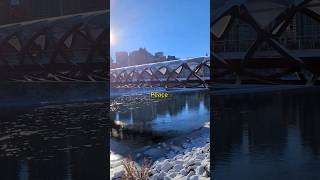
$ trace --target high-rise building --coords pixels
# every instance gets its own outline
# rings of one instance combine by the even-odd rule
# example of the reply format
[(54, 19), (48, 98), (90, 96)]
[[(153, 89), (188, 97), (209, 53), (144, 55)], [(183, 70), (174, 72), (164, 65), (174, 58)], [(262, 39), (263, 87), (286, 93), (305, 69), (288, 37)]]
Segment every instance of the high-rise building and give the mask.
[(157, 57), (164, 57), (164, 53), (162, 52), (156, 52), (155, 55)]
[(71, 14), (102, 10), (109, 9), (109, 3), (104, 0), (45, 0), (4, 0), (0, 2), (0, 24), (6, 24), (18, 22), (53, 17)]
[(129, 65), (129, 59), (128, 52), (123, 51), (121, 52), (116, 52), (116, 63), (118, 67), (123, 67), (131, 65), (130, 63)]
[(168, 55), (167, 60), (167, 61), (176, 60), (178, 59), (174, 56), (172, 56)]
[(139, 48), (139, 49), (130, 53), (129, 56), (130, 65), (135, 65), (151, 63), (155, 62), (155, 59), (153, 55), (146, 50), (146, 48)]
[(166, 55), (165, 57), (163, 52), (156, 52), (154, 56), (154, 62), (161, 62), (166, 61)]
[(146, 64), (151, 63), (162, 62), (167, 60), (166, 57), (163, 52), (157, 52), (153, 55), (144, 48), (139, 48), (138, 50), (134, 51), (129, 54), (129, 64), (131, 65), (135, 65)]

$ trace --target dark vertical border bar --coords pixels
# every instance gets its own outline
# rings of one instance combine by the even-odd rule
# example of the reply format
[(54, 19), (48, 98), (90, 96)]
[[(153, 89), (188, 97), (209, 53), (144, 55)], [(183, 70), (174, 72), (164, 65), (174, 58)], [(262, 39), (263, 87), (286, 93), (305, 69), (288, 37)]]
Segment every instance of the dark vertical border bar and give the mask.
[[(214, 12), (213, 3), (214, 0), (210, 0), (210, 77), (209, 88), (211, 92), (213, 89), (214, 83), (213, 85), (214, 77), (214, 71), (213, 50), (213, 39), (214, 37), (212, 33), (213, 23), (213, 16)], [(213, 178), (214, 168), (213, 170), (214, 164), (213, 160), (214, 154), (214, 150), (213, 146), (215, 143), (214, 139), (214, 135), (213, 135), (215, 131), (214, 128), (214, 121), (213, 110), (214, 104), (213, 97), (211, 94), (210, 99), (210, 143), (210, 169), (211, 179)]]
[(106, 158), (107, 170), (106, 168), (107, 175), (106, 179), (109, 179), (110, 175), (110, 129), (111, 125), (110, 120), (110, 26), (111, 22), (110, 17), (111, 12), (110, 11), (110, 0), (106, 0), (107, 2), (108, 15), (107, 24), (107, 30), (108, 44), (107, 42), (108, 47), (106, 51), (107, 51), (107, 61), (108, 59), (107, 65), (108, 63), (107, 72), (107, 82), (108, 80), (106, 92), (108, 97), (108, 104), (107, 102), (108, 107), (106, 108), (107, 110), (107, 115), (106, 113), (107, 119), (107, 123), (106, 142)]
[(213, 46), (214, 35), (212, 34), (213, 22), (213, 14), (214, 14), (213, 10), (214, 12), (213, 3), (214, 5), (213, 1), (215, 0), (211, 0), (210, 3), (210, 75), (211, 79), (210, 81), (210, 85), (213, 86), (214, 74), (214, 69), (213, 71), (214, 67), (213, 54), (214, 51), (213, 50), (214, 47)]

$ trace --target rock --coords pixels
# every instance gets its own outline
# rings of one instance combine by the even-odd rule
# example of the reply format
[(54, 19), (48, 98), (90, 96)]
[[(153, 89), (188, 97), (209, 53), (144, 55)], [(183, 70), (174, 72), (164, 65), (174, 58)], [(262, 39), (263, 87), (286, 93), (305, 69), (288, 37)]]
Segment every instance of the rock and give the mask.
[(190, 177), (189, 180), (199, 180), (199, 176), (198, 175), (194, 175)]
[(171, 174), (170, 172), (169, 177), (174, 178), (177, 176), (177, 173), (175, 172), (172, 173)]
[(173, 169), (175, 172), (179, 172), (180, 170), (184, 168), (181, 164), (176, 164), (173, 168)]
[[(198, 148), (192, 148), (188, 148), (189, 150), (181, 151), (180, 154), (174, 156), (174, 155), (171, 151), (172, 158), (165, 159), (159, 160), (154, 163), (150, 172), (150, 174), (155, 174), (149, 179), (157, 180), (178, 179), (195, 180), (199, 180), (210, 179), (210, 145), (206, 144), (205, 146)], [(195, 141), (194, 143), (200, 143)]]
[(163, 178), (167, 175), (163, 172), (160, 172), (158, 175), (158, 179), (162, 179), (160, 180), (165, 179)]
[(191, 176), (195, 175), (195, 172), (194, 171), (190, 171), (188, 175), (187, 174), (187, 178), (188, 180)]
[(120, 179), (121, 179), (121, 177), (126, 173), (123, 171), (118, 171), (120, 172), (116, 172), (112, 178), (113, 180)]
[(206, 155), (204, 154), (198, 154), (195, 158), (196, 160), (201, 161), (205, 159), (206, 157)]
[(194, 166), (190, 166), (187, 168), (187, 172), (194, 171), (195, 171), (196, 167), (197, 166), (192, 165)]
[(184, 162), (185, 161), (177, 160), (173, 163), (177, 164), (181, 164), (181, 166)]
[(210, 177), (210, 165), (206, 167), (205, 170), (205, 175), (206, 177)]
[(197, 162), (193, 159), (189, 161), (186, 163), (187, 168), (189, 166), (195, 165), (196, 163), (200, 163), (198, 162)]
[(196, 174), (202, 176), (205, 171), (205, 166), (201, 165), (202, 166), (198, 166), (196, 169)]
[(189, 153), (188, 153), (184, 155), (183, 158), (184, 159), (188, 158), (189, 157)]
[(150, 172), (152, 175), (156, 174), (158, 171), (155, 169), (151, 169)]
[(169, 174), (175, 172), (173, 169), (171, 169), (166, 173)]
[(167, 162), (163, 163), (163, 164), (161, 168), (161, 171), (168, 172), (168, 170), (170, 170), (173, 166), (174, 164), (171, 162)]
[(154, 180), (158, 180), (158, 174), (156, 174), (154, 175), (149, 179)]
[(205, 147), (203, 149), (203, 151), (208, 152), (210, 151), (210, 144), (209, 144), (205, 145)]
[(159, 172), (161, 171), (161, 165), (163, 164), (159, 163), (159, 165), (158, 163), (155, 169), (158, 173)]
[(194, 165), (198, 166), (201, 165), (201, 161), (196, 159)]
[(187, 171), (185, 169), (181, 169), (183, 170), (179, 170), (181, 171), (179, 172), (181, 175), (186, 176), (187, 175)]

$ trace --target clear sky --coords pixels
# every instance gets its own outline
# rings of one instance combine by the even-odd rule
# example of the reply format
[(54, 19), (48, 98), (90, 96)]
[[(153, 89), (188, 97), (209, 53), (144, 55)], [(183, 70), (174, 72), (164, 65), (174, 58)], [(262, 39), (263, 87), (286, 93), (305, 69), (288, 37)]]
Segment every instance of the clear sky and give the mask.
[(210, 54), (210, 0), (111, 0), (111, 10), (110, 14), (111, 22), (111, 54), (113, 58), (115, 57), (114, 53), (118, 51), (126, 51), (130, 52), (144, 46), (152, 54), (161, 50), (166, 55), (175, 55), (176, 57), (183, 58), (199, 56), (203, 56), (207, 53)]

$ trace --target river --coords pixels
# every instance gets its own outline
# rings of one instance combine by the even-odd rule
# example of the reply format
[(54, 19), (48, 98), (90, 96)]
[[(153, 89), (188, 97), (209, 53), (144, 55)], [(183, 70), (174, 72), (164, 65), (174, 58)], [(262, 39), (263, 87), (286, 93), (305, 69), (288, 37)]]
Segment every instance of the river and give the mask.
[(107, 124), (107, 111), (109, 107), (107, 103), (82, 103), (78, 104), (60, 105), (23, 109), (2, 109), (0, 113), (0, 180), (41, 180), (48, 179), (52, 180), (91, 179), (104, 179), (108, 176), (107, 161), (107, 148), (106, 144)]
[[(176, 90), (169, 91), (161, 90), (155, 90), (158, 92), (165, 92), (171, 95), (167, 98), (152, 98), (147, 94), (152, 91), (144, 90), (141, 92), (133, 93), (115, 97), (111, 99), (111, 111), (110, 113), (111, 119), (114, 123), (111, 133), (111, 144), (110, 148), (111, 152), (110, 162), (112, 168), (116, 168), (121, 165), (122, 160), (129, 156), (138, 162), (146, 157), (155, 160), (163, 157), (172, 150), (170, 143), (166, 142), (179, 137), (186, 137), (191, 133), (201, 128), (210, 121), (210, 97), (207, 90), (190, 90), (186, 91)], [(178, 146), (178, 143), (174, 145)]]
[(213, 164), (213, 177), (217, 180), (243, 179), (250, 180), (280, 180), (284, 179), (297, 180), (313, 180), (320, 179), (320, 120), (320, 93), (319, 88), (302, 88), (304, 89), (286, 90), (275, 92), (253, 93), (223, 96), (215, 96), (211, 97), (212, 104), (211, 108), (212, 122), (214, 126), (212, 130), (213, 146), (212, 162)]

